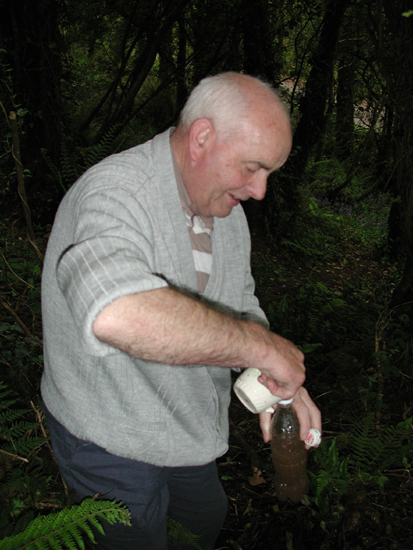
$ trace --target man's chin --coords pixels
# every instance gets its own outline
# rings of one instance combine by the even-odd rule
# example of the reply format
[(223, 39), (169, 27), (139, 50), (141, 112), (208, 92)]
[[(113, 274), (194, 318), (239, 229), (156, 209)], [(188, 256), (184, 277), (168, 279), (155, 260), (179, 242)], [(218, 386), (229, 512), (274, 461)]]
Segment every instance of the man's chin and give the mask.
[(230, 202), (232, 207), (236, 206), (240, 203), (240, 199), (236, 197), (230, 193), (228, 193), (228, 198), (229, 196)]
[(214, 213), (213, 214), (214, 217), (220, 218), (224, 218), (230, 215), (234, 207), (232, 205), (231, 207), (223, 208), (221, 208)]

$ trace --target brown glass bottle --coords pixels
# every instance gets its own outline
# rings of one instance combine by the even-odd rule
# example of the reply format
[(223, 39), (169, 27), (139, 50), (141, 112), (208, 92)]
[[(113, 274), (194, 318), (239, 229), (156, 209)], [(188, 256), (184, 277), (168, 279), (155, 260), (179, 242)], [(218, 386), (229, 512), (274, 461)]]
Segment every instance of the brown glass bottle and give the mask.
[(307, 493), (309, 488), (309, 484), (306, 467), (307, 463), (307, 453), (304, 442), (300, 439), (299, 432), (299, 423), (295, 412), (292, 406), (293, 399), (278, 402), (277, 409), (272, 419), (271, 432), (272, 436), (271, 447), (272, 459), (275, 471), (275, 476), (274, 481), (277, 498), (281, 501), (289, 499), (294, 503), (299, 502)]

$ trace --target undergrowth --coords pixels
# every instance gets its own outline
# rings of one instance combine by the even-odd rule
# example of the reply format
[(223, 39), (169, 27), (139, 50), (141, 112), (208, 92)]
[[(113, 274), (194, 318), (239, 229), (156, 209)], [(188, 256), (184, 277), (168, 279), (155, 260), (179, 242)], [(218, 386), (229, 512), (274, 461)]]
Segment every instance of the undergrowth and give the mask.
[[(384, 255), (390, 199), (382, 193), (358, 202), (348, 196), (333, 203), (316, 188), (313, 195), (303, 190), (303, 208), (294, 233), (288, 240), (277, 242), (257, 236), (258, 248), (253, 249), (253, 271), (257, 284), (257, 292), (269, 318), (272, 329), (298, 344), (306, 354), (307, 387), (323, 415), (324, 439), (319, 449), (311, 451), (309, 458), (311, 489), (309, 497), (295, 513), (300, 517), (293, 529), (307, 534), (302, 539), (297, 535), (295, 549), (367, 548), (400, 549), (413, 548), (413, 536), (408, 519), (413, 511), (413, 502), (410, 496), (413, 467), (412, 399), (413, 361), (412, 321), (406, 310), (389, 308), (391, 293), (399, 279), (398, 268)], [(277, 516), (272, 521), (285, 531), (291, 529), (291, 509), (277, 504)], [(265, 543), (258, 537), (246, 547), (257, 548)]]

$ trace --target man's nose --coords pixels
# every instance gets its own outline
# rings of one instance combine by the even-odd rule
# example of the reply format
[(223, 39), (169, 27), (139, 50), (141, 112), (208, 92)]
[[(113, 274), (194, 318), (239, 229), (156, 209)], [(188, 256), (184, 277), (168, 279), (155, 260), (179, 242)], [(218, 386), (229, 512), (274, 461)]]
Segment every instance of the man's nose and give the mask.
[(250, 197), (257, 200), (262, 200), (266, 194), (267, 184), (267, 174), (257, 174), (250, 183)]

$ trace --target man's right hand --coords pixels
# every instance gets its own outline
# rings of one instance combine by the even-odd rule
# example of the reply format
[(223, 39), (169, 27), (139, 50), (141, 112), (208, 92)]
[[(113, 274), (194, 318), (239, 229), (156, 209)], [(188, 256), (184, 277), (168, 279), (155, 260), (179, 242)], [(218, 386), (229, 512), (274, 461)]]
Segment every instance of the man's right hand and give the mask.
[(256, 333), (252, 337), (254, 343), (250, 349), (252, 362), (251, 366), (259, 369), (262, 373), (258, 380), (270, 390), (273, 394), (286, 399), (292, 397), (303, 384), (305, 379), (305, 375), (304, 354), (290, 341), (254, 323), (251, 329)]

